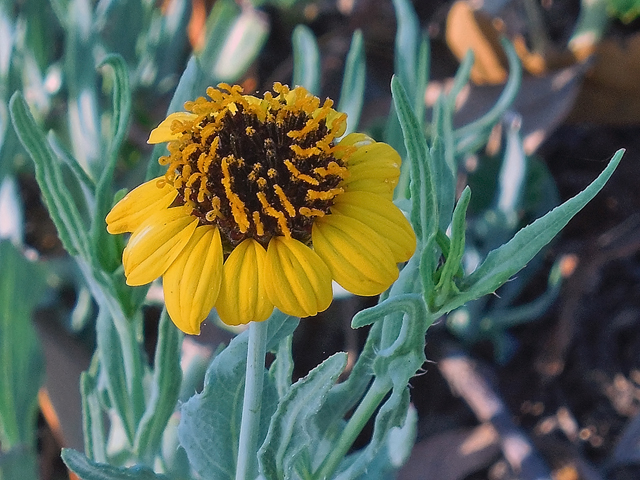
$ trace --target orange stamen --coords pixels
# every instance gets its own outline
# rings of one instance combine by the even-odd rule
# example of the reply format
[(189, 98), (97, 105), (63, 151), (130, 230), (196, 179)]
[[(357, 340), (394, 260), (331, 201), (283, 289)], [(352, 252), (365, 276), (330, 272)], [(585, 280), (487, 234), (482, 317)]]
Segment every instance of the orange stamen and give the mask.
[(232, 178), (229, 171), (227, 156), (222, 159), (221, 166), (223, 175), (222, 182), (225, 192), (230, 204), (233, 217), (236, 222), (241, 233), (246, 233), (250, 225), (249, 220), (245, 211), (245, 204), (240, 198), (232, 189)]

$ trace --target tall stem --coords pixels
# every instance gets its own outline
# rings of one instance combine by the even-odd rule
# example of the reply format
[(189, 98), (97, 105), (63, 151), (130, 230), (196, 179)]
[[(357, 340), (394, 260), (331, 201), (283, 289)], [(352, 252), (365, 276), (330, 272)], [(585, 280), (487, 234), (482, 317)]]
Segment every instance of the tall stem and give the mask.
[(249, 335), (245, 381), (245, 389), (244, 394), (236, 471), (236, 480), (249, 480), (254, 471), (254, 465), (257, 459), (258, 438), (263, 385), (267, 337), (267, 321), (262, 322), (250, 322), (249, 327)]
[(353, 444), (357, 437), (389, 391), (391, 390), (391, 386), (387, 381), (380, 381), (377, 377), (347, 423), (338, 440), (329, 454), (322, 463), (314, 476), (317, 480), (324, 480), (331, 477)]

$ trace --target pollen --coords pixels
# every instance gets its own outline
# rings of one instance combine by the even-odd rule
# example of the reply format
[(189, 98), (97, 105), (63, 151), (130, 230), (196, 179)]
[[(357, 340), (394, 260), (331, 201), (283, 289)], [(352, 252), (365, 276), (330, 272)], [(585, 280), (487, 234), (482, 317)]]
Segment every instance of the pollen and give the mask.
[(319, 185), (319, 181), (311, 176), (301, 173), (290, 160), (285, 160), (284, 164), (289, 171), (292, 175), (292, 180), (299, 180), (315, 186)]
[(252, 215), (253, 220), (256, 228), (256, 233), (259, 237), (264, 235), (264, 226), (261, 219), (260, 212), (256, 211), (254, 211)]
[(343, 193), (343, 188), (335, 188), (327, 191), (323, 191), (309, 190), (307, 193), (307, 198), (310, 200), (330, 200), (341, 193)]
[(222, 84), (207, 90), (207, 96), (185, 104), (186, 110), (194, 115), (193, 119), (176, 121), (170, 126), (175, 136), (168, 144), (169, 155), (160, 158), (160, 163), (168, 166), (164, 179), (179, 191), (173, 206), (189, 205), (201, 225), (217, 225), (227, 248), (233, 248), (249, 237), (266, 246), (273, 236), (283, 236), (310, 243), (313, 220), (329, 213), (335, 197), (343, 191), (341, 184), (348, 174), (347, 163), (350, 152), (339, 150), (334, 143), (335, 137), (343, 134), (346, 116), (335, 112), (329, 99), (323, 103), (300, 86), (292, 89), (276, 82), (272, 92), (267, 92), (260, 98), (243, 95), (241, 87)]
[(330, 175), (337, 175), (343, 178), (347, 177), (347, 171), (346, 167), (340, 166), (335, 161), (329, 163), (327, 167), (318, 167), (314, 169), (314, 173), (315, 173), (321, 177), (326, 177)]
[(264, 192), (258, 192), (257, 195), (262, 207), (262, 211), (267, 215), (277, 220), (278, 225), (281, 234), (288, 238), (291, 238), (291, 232), (288, 226), (286, 218), (283, 212), (273, 207), (268, 201)]
[(311, 157), (315, 155), (319, 155), (322, 151), (320, 148), (316, 147), (303, 148), (297, 145), (292, 145), (291, 148), (295, 154), (299, 157), (303, 158), (307, 158)]
[(300, 207), (299, 211), (300, 215), (302, 215), (308, 217), (323, 217), (326, 213), (325, 211), (318, 209), (311, 209), (307, 207)]
[(289, 217), (294, 217), (296, 213), (295, 209), (291, 202), (290, 202), (282, 188), (278, 185), (274, 185), (274, 190), (279, 199), (281, 204), (284, 208)]

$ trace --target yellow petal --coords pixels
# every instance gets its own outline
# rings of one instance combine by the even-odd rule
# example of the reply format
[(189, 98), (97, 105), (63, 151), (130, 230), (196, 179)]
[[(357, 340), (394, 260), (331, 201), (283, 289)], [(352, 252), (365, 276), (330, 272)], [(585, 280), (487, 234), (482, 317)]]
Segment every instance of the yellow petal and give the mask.
[(190, 215), (191, 207), (177, 207), (159, 211), (153, 215), (134, 231), (123, 253), (123, 263), (128, 285), (134, 286), (146, 284), (163, 275), (184, 248), (195, 230), (198, 220)]
[(198, 117), (196, 114), (187, 112), (176, 112), (169, 115), (151, 132), (147, 143), (151, 144), (155, 144), (172, 141), (178, 138), (178, 135), (172, 132), (171, 126), (174, 121), (190, 121)]
[(382, 142), (378, 142), (368, 143), (363, 141), (356, 144), (356, 151), (351, 154), (348, 159), (348, 163), (350, 167), (364, 163), (368, 165), (380, 158), (380, 162), (399, 171), (401, 164), (401, 159), (397, 151), (387, 144)]
[(388, 200), (392, 200), (395, 187), (397, 185), (397, 181), (393, 182), (382, 178), (362, 178), (358, 179), (348, 178), (339, 186), (343, 187), (345, 191), (360, 191), (369, 192), (380, 196)]
[(388, 245), (374, 230), (357, 220), (344, 215), (328, 215), (316, 220), (313, 225), (312, 234), (313, 247), (316, 252), (329, 268), (334, 279), (343, 287), (354, 294), (367, 296), (379, 294), (385, 290), (395, 281), (399, 274), (397, 266), (392, 253)]
[[(347, 190), (366, 191), (382, 195), (386, 198), (391, 199), (399, 178), (401, 161), (399, 154), (387, 144), (379, 142), (368, 143), (365, 138), (353, 144), (358, 149), (348, 157), (347, 164), (349, 174), (341, 184)], [(359, 139), (355, 137), (351, 141)]]
[[(165, 177), (158, 177), (147, 182), (139, 186), (130, 192), (112, 208), (106, 218), (107, 227), (107, 231), (112, 234), (117, 234), (134, 231), (146, 220), (153, 214), (169, 207), (177, 195), (177, 191), (173, 186), (162, 181)], [(160, 180), (161, 186), (157, 186)]]
[(200, 326), (215, 304), (220, 288), (222, 276), (223, 254), (222, 245), (219, 231), (216, 227), (209, 225), (197, 227), (189, 241), (180, 254), (163, 275), (163, 286), (166, 306), (169, 315), (178, 328), (188, 334), (196, 335), (200, 333)]
[(222, 282), (219, 295), (215, 305), (221, 320), (228, 325), (236, 325), (245, 324), (254, 321), (265, 321), (273, 311), (273, 303), (268, 300), (263, 279), (263, 275), (266, 253), (265, 249), (256, 241), (252, 239), (246, 239), (234, 249), (224, 263)]
[(327, 309), (332, 299), (331, 273), (327, 266), (314, 251), (297, 240), (284, 237), (273, 237), (268, 245), (265, 266), (265, 284), (268, 298), (278, 309), (287, 314), (300, 317), (312, 316)]
[(410, 224), (401, 211), (390, 201), (372, 193), (360, 191), (344, 192), (335, 198), (335, 202), (331, 209), (332, 213), (337, 213), (357, 219), (372, 229), (382, 237), (390, 248), (396, 262), (403, 262), (408, 260), (414, 253), (416, 246), (416, 237)]

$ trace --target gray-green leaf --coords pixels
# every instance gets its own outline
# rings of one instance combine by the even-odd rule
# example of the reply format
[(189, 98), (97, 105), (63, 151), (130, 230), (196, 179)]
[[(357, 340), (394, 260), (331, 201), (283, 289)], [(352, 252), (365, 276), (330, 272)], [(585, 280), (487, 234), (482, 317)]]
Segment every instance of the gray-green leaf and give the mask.
[(144, 414), (138, 426), (135, 439), (134, 449), (141, 458), (150, 460), (160, 449), (162, 437), (168, 421), (176, 406), (180, 390), (182, 375), (182, 371), (180, 367), (180, 357), (183, 334), (173, 323), (164, 308), (161, 316), (158, 332), (158, 340), (155, 354), (153, 379), (151, 387), (151, 395)]
[(272, 418), (267, 436), (258, 454), (262, 472), (268, 479), (287, 479), (298, 478), (295, 472), (297, 468), (301, 468), (308, 476), (312, 471), (310, 447), (314, 449), (319, 439), (312, 437), (309, 424), (316, 421), (316, 415), (323, 404), (329, 391), (346, 365), (347, 357), (345, 353), (340, 352), (330, 357), (314, 369), (304, 378), (295, 383), (280, 402), (276, 411)]
[(166, 476), (157, 474), (147, 467), (141, 466), (136, 466), (128, 468), (120, 467), (116, 467), (106, 464), (97, 463), (90, 460), (81, 453), (72, 449), (63, 449), (61, 456), (66, 465), (81, 478), (84, 480), (168, 480)]
[(363, 36), (361, 30), (356, 30), (353, 35), (350, 48), (346, 59), (345, 68), (338, 107), (338, 111), (343, 112), (347, 114), (347, 127), (345, 134), (352, 132), (357, 128), (363, 104), (366, 75), (366, 61), (365, 57)]
[(602, 173), (583, 191), (526, 227), (517, 232), (515, 236), (507, 243), (489, 253), (484, 261), (464, 282), (461, 294), (455, 297), (441, 309), (441, 313), (445, 313), (464, 304), (469, 301), (493, 292), (519, 271), (546, 245), (552, 240), (555, 236), (569, 221), (576, 214), (600, 191), (616, 169), (623, 156), (624, 150), (618, 150)]
[[(203, 391), (193, 396), (182, 406), (178, 437), (195, 471), (204, 479), (222, 480), (235, 478), (235, 474), (245, 381), (245, 374), (248, 339), (248, 332), (244, 331), (230, 342), (229, 346), (214, 358), (207, 372)], [(270, 420), (276, 409), (278, 394), (272, 378), (265, 369), (265, 374), (258, 441), (260, 445), (266, 436)], [(298, 321), (277, 311), (268, 319), (267, 348), (272, 351), (281, 339), (292, 333)]]
[(0, 366), (0, 442), (4, 451), (22, 444), (25, 448), (35, 448), (35, 435), (37, 404), (37, 393), (42, 383), (44, 361), (35, 330), (31, 322), (31, 313), (43, 290), (42, 274), (36, 265), (25, 259), (12, 243), (4, 239), (0, 244), (0, 263), (2, 270), (0, 277)]
[(293, 76), (293, 86), (302, 86), (308, 90), (312, 95), (319, 95), (320, 89), (320, 54), (317, 42), (311, 29), (303, 25), (298, 25), (294, 30), (292, 38), (293, 42), (294, 65)]

